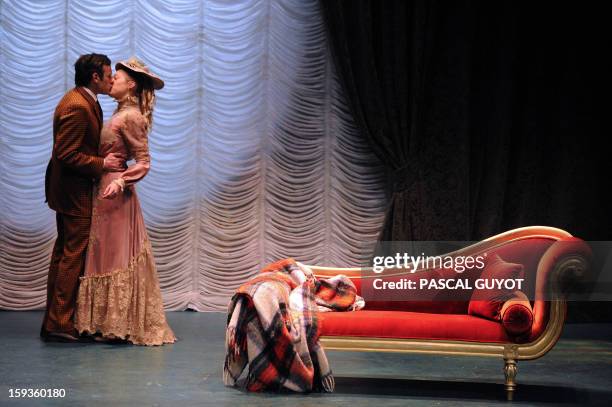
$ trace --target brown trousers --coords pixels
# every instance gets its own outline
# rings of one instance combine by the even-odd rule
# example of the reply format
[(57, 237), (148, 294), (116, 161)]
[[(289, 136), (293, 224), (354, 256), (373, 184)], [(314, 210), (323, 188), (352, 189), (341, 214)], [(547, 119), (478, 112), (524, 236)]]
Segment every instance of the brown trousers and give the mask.
[(74, 316), (79, 283), (79, 277), (83, 275), (84, 270), (86, 251), (88, 244), (91, 221), (91, 217), (79, 217), (56, 213), (57, 237), (53, 250), (49, 270), (47, 286), (47, 297), (46, 310), (40, 335), (45, 338), (49, 332), (64, 332), (76, 334), (74, 326)]

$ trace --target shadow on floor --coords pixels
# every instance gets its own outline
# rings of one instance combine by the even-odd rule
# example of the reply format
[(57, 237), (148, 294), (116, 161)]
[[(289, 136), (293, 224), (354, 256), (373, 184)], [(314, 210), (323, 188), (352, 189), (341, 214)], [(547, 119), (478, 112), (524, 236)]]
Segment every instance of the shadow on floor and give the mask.
[[(462, 381), (447, 381), (386, 378), (340, 377), (335, 377), (336, 384), (335, 393), (339, 394), (354, 395), (403, 396), (414, 398), (455, 399), (469, 399), (482, 401), (499, 402), (506, 401), (506, 394), (503, 384)], [(522, 403), (529, 402), (556, 405), (612, 405), (612, 391), (607, 391), (570, 388), (566, 387), (528, 384), (518, 384), (514, 397), (514, 402)]]

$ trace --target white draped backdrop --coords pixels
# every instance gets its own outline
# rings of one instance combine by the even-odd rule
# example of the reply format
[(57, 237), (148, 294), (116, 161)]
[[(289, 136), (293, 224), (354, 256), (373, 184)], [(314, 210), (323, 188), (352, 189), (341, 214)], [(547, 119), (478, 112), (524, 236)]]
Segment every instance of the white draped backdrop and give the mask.
[[(233, 290), (269, 261), (291, 256), (309, 264), (355, 266), (372, 245), (381, 225), (385, 203), (382, 169), (357, 131), (333, 68), (321, 14), (316, 0), (178, 1), (119, 0), (0, 0), (0, 308), (14, 311), (44, 307), (47, 269), (55, 233), (54, 213), (44, 203), (44, 174), (52, 146), (52, 113), (61, 96), (73, 86), (73, 63), (81, 53), (106, 53), (114, 62), (136, 54), (166, 81), (166, 87), (159, 92), (150, 142), (153, 163), (151, 173), (137, 186), (152, 243), (167, 309), (224, 310)], [(109, 97), (100, 96), (106, 119), (111, 115), (115, 104)]]

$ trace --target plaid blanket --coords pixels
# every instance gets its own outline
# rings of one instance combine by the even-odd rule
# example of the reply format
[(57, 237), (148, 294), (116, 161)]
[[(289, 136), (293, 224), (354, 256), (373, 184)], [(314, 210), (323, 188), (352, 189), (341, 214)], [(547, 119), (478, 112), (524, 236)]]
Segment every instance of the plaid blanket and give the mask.
[(355, 286), (346, 276), (339, 276), (326, 280), (316, 280), (309, 268), (291, 259), (284, 259), (271, 264), (264, 268), (261, 273), (237, 289), (229, 304), (226, 334), (226, 356), (224, 366), (224, 384), (234, 387), (248, 363), (249, 368), (245, 383), (248, 391), (280, 390), (286, 389), (298, 392), (321, 391), (332, 392), (334, 388), (334, 379), (323, 349), (320, 345), (316, 311), (333, 310), (355, 310), (363, 307), (363, 299), (357, 296)]

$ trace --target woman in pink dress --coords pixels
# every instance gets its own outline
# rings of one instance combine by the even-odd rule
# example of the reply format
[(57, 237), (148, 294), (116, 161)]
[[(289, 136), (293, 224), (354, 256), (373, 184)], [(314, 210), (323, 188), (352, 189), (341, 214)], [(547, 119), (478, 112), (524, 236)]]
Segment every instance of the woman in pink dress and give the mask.
[(166, 321), (156, 269), (135, 186), (148, 172), (150, 167), (150, 157), (148, 147), (148, 134), (151, 129), (153, 108), (155, 99), (154, 90), (164, 87), (163, 81), (155, 75), (138, 59), (132, 59), (117, 63), (113, 86), (109, 94), (118, 101), (118, 106), (112, 117), (103, 127), (100, 139), (100, 155), (114, 154), (136, 162), (122, 172), (109, 172), (104, 174), (94, 192), (94, 197), (91, 228), (84, 275), (81, 279), (77, 303), (76, 326), (79, 332), (93, 335), (100, 340), (122, 340), (139, 345), (158, 345), (175, 342), (176, 338)]

